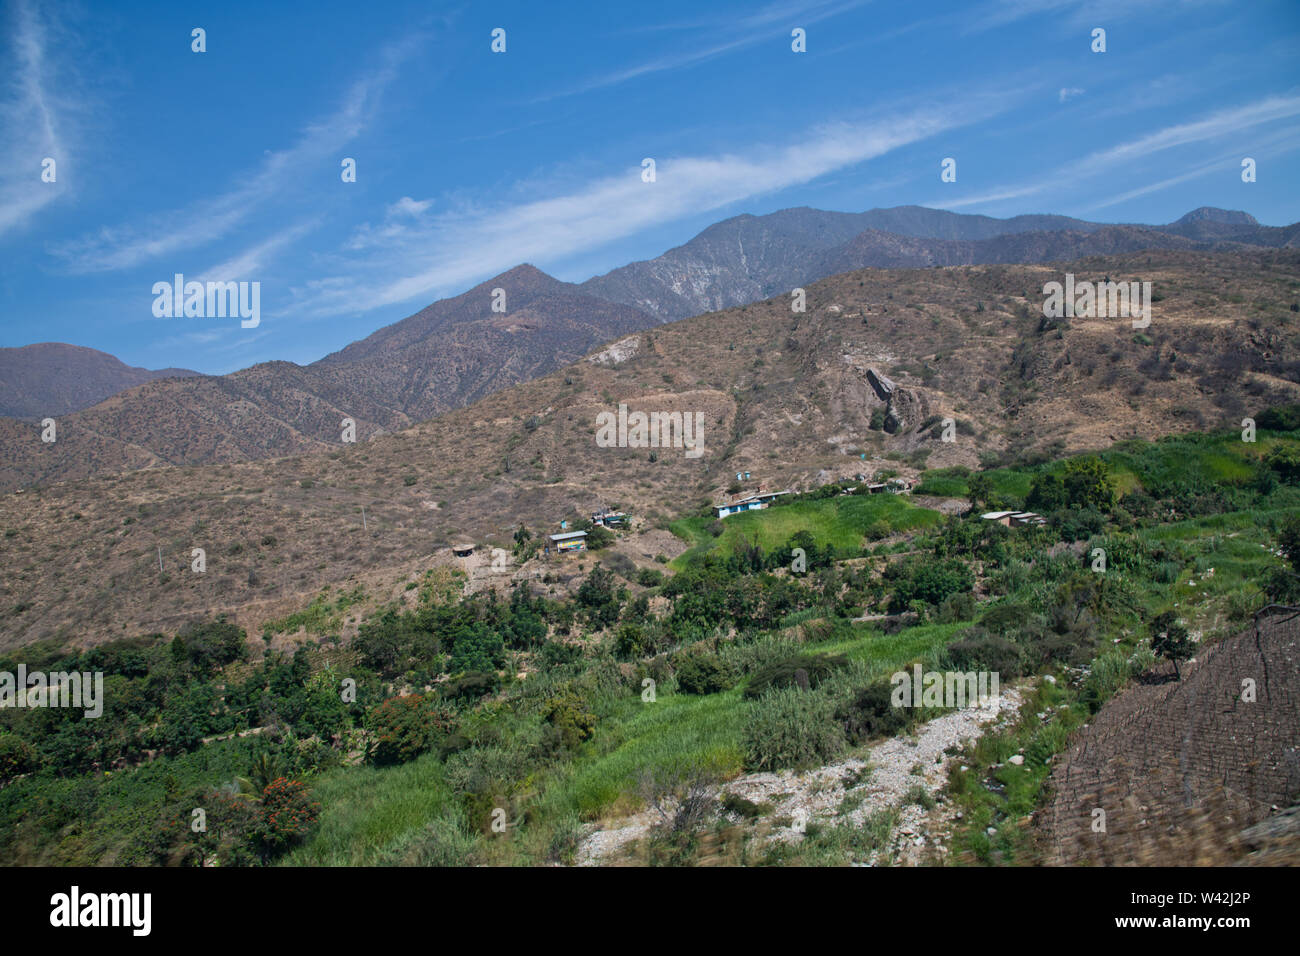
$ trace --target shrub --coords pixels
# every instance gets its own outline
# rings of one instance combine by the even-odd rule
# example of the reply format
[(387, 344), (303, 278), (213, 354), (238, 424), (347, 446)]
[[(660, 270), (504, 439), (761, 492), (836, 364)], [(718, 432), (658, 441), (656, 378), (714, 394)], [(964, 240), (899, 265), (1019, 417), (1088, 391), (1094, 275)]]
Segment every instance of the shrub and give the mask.
[(1022, 653), (1016, 645), (1002, 636), (990, 634), (977, 627), (963, 632), (963, 638), (947, 647), (946, 662), (951, 669), (962, 672), (983, 671), (997, 673), (1001, 679), (1019, 676), (1023, 669)]
[(9, 733), (0, 734), (0, 781), (8, 780), (14, 776), (35, 768), (36, 762), (36, 754), (32, 747), (19, 737)]
[(1179, 662), (1188, 658), (1192, 651), (1192, 646), (1186, 626), (1180, 622), (1172, 611), (1166, 611), (1157, 616), (1150, 624), (1151, 649), (1155, 654), (1173, 663), (1176, 676), (1180, 677)]
[(839, 724), (834, 721), (831, 704), (825, 697), (797, 689), (773, 690), (753, 705), (744, 740), (746, 767), (752, 770), (774, 770), (814, 765), (827, 762), (838, 754), (844, 743), (844, 734)]
[(420, 694), (388, 699), (372, 708), (366, 715), (365, 726), (374, 734), (368, 756), (371, 762), (379, 765), (403, 763), (435, 747), (454, 728), (455, 716), (432, 698)]
[(725, 793), (720, 799), (721, 809), (725, 813), (748, 820), (756, 820), (763, 814), (763, 808), (758, 804), (734, 793)]
[(320, 810), (320, 804), (310, 801), (307, 787), (299, 781), (278, 778), (263, 790), (258, 834), (263, 842), (273, 848), (282, 848), (298, 841), (317, 820)]
[(834, 672), (847, 665), (847, 659), (843, 655), (799, 654), (772, 661), (757, 668), (744, 692), (746, 698), (754, 699), (775, 688), (787, 688), (796, 686), (799, 681), (799, 673), (803, 673), (809, 688), (815, 687)]
[(660, 586), (663, 583), (664, 577), (663, 573), (657, 569), (649, 568), (643, 568), (638, 571), (636, 579), (637, 583), (642, 586), (647, 588)]
[(892, 705), (892, 688), (890, 682), (877, 682), (861, 690), (848, 702), (840, 706), (835, 713), (835, 717), (842, 727), (849, 742), (856, 745), (879, 736), (891, 736), (906, 727), (910, 721), (908, 711)]
[(1030, 620), (1031, 610), (1027, 605), (1012, 603), (1004, 603), (989, 609), (980, 620), (980, 625), (991, 633), (1003, 634), (1024, 626)]
[(602, 562), (604, 566), (628, 581), (634, 581), (637, 577), (637, 569), (631, 558), (621, 552), (614, 552), (605, 557)]
[(679, 687), (683, 692), (691, 694), (707, 694), (722, 691), (731, 686), (731, 676), (727, 667), (716, 655), (691, 652), (677, 655), (673, 662), (675, 673)]
[(462, 625), (454, 632), (453, 647), (449, 667), (450, 673), (477, 672), (493, 672), (502, 663), (504, 652), (504, 642), (499, 632), (487, 626), (480, 624), (474, 626)]
[(1061, 540), (1070, 542), (1084, 540), (1102, 532), (1105, 527), (1105, 517), (1094, 509), (1086, 508), (1063, 508), (1051, 514), (1050, 523), (1056, 530)]
[(950, 595), (960, 592), (969, 592), (973, 588), (974, 580), (971, 569), (959, 559), (949, 559), (940, 561), (930, 560), (920, 562), (914, 561), (905, 566), (888, 569), (887, 576), (896, 579), (895, 589), (890, 606), (891, 610), (898, 611), (907, 609), (915, 599), (933, 605), (939, 605)]
[(1288, 484), (1295, 484), (1300, 483), (1300, 450), (1293, 446), (1280, 444), (1273, 447), (1264, 457), (1264, 463), (1275, 472), (1280, 480)]
[(441, 690), (442, 694), (449, 699), (476, 699), (495, 692), (499, 686), (499, 678), (495, 672), (469, 671), (456, 678), (443, 684)]
[(564, 745), (571, 749), (575, 748), (581, 743), (591, 738), (594, 732), (597, 720), (596, 716), (573, 690), (568, 688), (547, 701), (546, 719), (557, 730)]
[(1288, 404), (1266, 409), (1256, 416), (1256, 423), (1259, 428), (1279, 431), (1289, 431), (1300, 430), (1300, 404)]
[(938, 618), (941, 623), (953, 623), (968, 620), (974, 617), (976, 609), (976, 602), (973, 594), (960, 592), (947, 596), (940, 606)]

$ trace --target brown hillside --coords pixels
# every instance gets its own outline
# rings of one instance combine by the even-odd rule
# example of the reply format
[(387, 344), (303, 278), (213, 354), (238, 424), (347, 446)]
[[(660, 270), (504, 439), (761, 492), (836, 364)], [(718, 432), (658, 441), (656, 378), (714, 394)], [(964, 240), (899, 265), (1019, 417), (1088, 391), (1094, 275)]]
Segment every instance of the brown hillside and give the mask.
[[(190, 617), (226, 609), (249, 628), (303, 605), (324, 585), (341, 585), (361, 575), (397, 580), (459, 535), (503, 543), (519, 521), (546, 532), (598, 503), (624, 506), (651, 524), (717, 497), (740, 469), (768, 488), (812, 485), (827, 477), (886, 467), (976, 463), (982, 454), (1101, 447), (1115, 440), (1238, 423), (1243, 412), (1300, 395), (1295, 303), (1300, 251), (1273, 250), (1236, 253), (1154, 252), (1053, 266), (995, 266), (847, 273), (809, 286), (807, 314), (792, 315), (787, 296), (634, 333), (553, 374), (505, 390), (396, 434), (292, 458), (195, 468), (166, 468), (60, 484), (5, 496), (0, 576), (0, 632), (8, 645), (50, 635), (92, 641), (144, 631), (173, 629)], [(1067, 269), (1082, 278), (1150, 279), (1160, 300), (1143, 339), (1122, 319), (1090, 319), (1044, 328), (1041, 286)], [(595, 442), (596, 416), (624, 402), (633, 410), (702, 412), (706, 452), (692, 460), (679, 449), (601, 448)], [(887, 407), (867, 370), (890, 381), (891, 434), (869, 428), (873, 413)], [(957, 442), (945, 445), (926, 420), (948, 414), (959, 421)], [(207, 574), (187, 570), (192, 547), (207, 549)], [(159, 574), (157, 547), (162, 548), (167, 574)]]
[[(1180, 681), (1134, 687), (1103, 707), (1053, 772), (1050, 783), (1054, 795), (1042, 818), (1049, 863), (1061, 864), (1186, 866), (1234, 863), (1254, 850), (1250, 829), (1273, 819), (1300, 798), (1300, 620), (1287, 615), (1262, 618), (1258, 632), (1252, 629), (1202, 651)], [(1276, 857), (1285, 845), (1292, 865), (1300, 860), (1300, 829), (1293, 824), (1267, 841)], [(1094, 830), (1094, 810), (1105, 810), (1105, 832)], [(1243, 700), (1243, 680), (1254, 681), (1255, 701)]]

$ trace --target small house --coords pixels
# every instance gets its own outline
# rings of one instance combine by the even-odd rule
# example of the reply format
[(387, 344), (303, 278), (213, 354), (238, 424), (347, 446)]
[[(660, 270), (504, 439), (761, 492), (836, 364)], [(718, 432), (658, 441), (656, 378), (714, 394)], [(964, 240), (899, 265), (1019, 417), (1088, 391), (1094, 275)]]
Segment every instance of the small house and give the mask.
[(469, 557), (473, 554), (475, 547), (474, 543), (466, 542), (457, 542), (452, 545), (453, 554), (459, 558), (465, 558)]
[(558, 553), (580, 552), (586, 549), (585, 540), (588, 532), (579, 530), (549, 535), (551, 546)]
[(1006, 527), (1034, 525), (1043, 525), (1047, 523), (1044, 517), (1034, 512), (1010, 511), (996, 511), (980, 515), (983, 520), (993, 521)]
[(617, 512), (606, 509), (602, 511), (593, 513), (591, 517), (593, 525), (598, 525), (608, 528), (621, 527), (625, 527), (629, 519), (628, 515), (622, 511)]
[(781, 495), (789, 494), (789, 491), (782, 491), (753, 494), (730, 503), (715, 506), (716, 516), (720, 519), (735, 514), (752, 510), (760, 510), (766, 508)]
[(1016, 526), (1031, 525), (1044, 525), (1047, 523), (1045, 517), (1033, 512), (1016, 512), (1011, 515), (1011, 523)]
[(981, 519), (988, 521), (992, 521), (998, 524), (1009, 527), (1012, 523), (1011, 518), (1017, 512), (1009, 511), (997, 511), (982, 514)]

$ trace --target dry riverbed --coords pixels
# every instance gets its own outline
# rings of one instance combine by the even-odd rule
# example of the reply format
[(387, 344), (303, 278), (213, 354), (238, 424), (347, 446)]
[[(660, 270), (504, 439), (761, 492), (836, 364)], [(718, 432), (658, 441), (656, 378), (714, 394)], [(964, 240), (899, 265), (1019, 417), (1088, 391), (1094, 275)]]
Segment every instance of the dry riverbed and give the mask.
[[(932, 803), (952, 772), (964, 772), (950, 755), (997, 724), (1014, 718), (1022, 702), (1021, 691), (1011, 687), (984, 707), (970, 707), (945, 714), (918, 727), (914, 733), (885, 740), (839, 762), (804, 772), (787, 771), (744, 774), (718, 787), (711, 795), (719, 799), (730, 794), (764, 807), (763, 818), (753, 825), (754, 837), (766, 841), (796, 842), (802, 840), (808, 824), (861, 827), (878, 810), (897, 809), (898, 818), (884, 850), (867, 859), (850, 861), (859, 865), (919, 864), (928, 851), (942, 857), (952, 818), (950, 806), (941, 803), (928, 809), (915, 799), (921, 790)], [(649, 809), (636, 815), (594, 825), (582, 840), (577, 852), (577, 865), (603, 865), (621, 861), (648, 834), (659, 816)]]

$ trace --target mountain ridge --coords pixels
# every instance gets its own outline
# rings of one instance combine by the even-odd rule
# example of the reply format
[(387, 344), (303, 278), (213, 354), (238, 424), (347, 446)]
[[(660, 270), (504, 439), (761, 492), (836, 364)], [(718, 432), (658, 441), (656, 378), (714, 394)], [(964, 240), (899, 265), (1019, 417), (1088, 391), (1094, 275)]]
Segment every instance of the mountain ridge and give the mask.
[(275, 458), (337, 445), (346, 418), (353, 422), (360, 442), (467, 405), (500, 389), (545, 375), (607, 341), (681, 318), (758, 302), (843, 272), (867, 268), (905, 269), (1073, 260), (1092, 255), (1119, 255), (1147, 249), (1209, 251), (1300, 246), (1300, 225), (1265, 228), (1244, 212), (1201, 207), (1164, 226), (1110, 225), (1039, 213), (1002, 220), (917, 206), (902, 206), (850, 214), (798, 207), (760, 216), (745, 214), (714, 223), (688, 242), (652, 260), (629, 264), (581, 283), (565, 283), (527, 262), (426, 307), (308, 365), (266, 362), (223, 376), (199, 376), (139, 383), (90, 407), (60, 415), (59, 445), (43, 446), (31, 425), (0, 417), (0, 490), (163, 464), (194, 465)]

